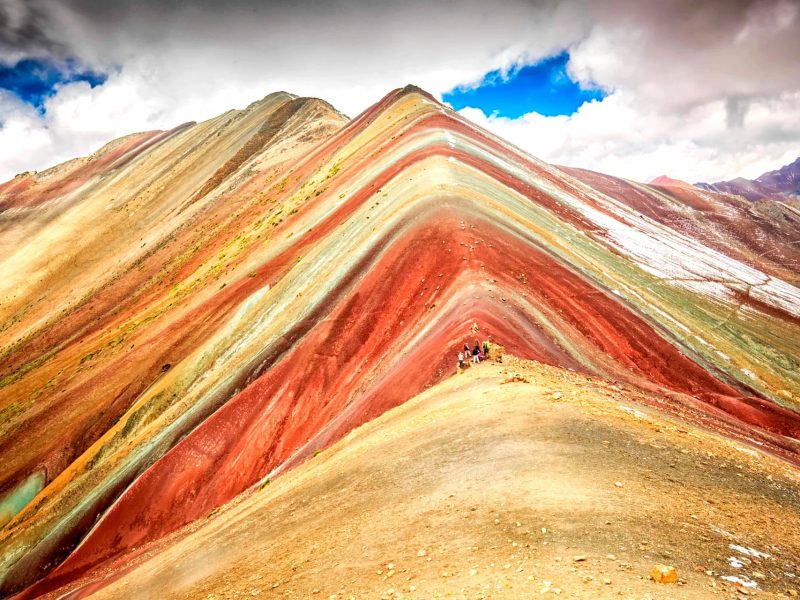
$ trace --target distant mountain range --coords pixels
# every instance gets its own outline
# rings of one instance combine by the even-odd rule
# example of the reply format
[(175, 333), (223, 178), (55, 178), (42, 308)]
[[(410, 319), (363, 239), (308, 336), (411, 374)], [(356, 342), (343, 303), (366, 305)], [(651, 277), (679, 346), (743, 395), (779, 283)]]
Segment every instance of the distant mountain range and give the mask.
[(800, 196), (800, 156), (794, 162), (776, 170), (765, 173), (754, 180), (750, 180), (740, 177), (732, 180), (713, 183), (696, 183), (695, 186), (710, 191), (739, 195), (751, 200), (757, 200), (779, 196)]

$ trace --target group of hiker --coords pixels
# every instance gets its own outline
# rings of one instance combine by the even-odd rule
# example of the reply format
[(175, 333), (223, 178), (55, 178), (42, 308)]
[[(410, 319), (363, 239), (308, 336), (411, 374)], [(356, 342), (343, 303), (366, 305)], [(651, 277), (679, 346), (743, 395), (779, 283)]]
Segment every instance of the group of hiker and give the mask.
[(471, 361), (472, 363), (477, 364), (482, 360), (488, 358), (491, 349), (491, 345), (489, 341), (485, 340), (482, 345), (476, 339), (474, 348), (470, 349), (469, 343), (464, 343), (463, 350), (458, 353), (458, 369), (462, 369), (465, 368), (466, 364)]

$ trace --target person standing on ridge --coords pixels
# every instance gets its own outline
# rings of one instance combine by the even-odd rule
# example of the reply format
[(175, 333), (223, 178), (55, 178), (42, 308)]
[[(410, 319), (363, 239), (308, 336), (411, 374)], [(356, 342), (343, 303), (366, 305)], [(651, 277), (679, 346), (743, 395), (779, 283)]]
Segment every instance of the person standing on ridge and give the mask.
[(464, 368), (464, 361), (465, 357), (464, 352), (459, 352), (458, 355), (458, 369), (461, 370)]
[(480, 355), (481, 351), (480, 346), (478, 341), (476, 339), (475, 346), (472, 352), (473, 358), (473, 362), (477, 364), (480, 362)]
[(483, 350), (484, 358), (488, 358), (490, 352), (491, 346), (489, 341), (485, 340), (483, 343)]

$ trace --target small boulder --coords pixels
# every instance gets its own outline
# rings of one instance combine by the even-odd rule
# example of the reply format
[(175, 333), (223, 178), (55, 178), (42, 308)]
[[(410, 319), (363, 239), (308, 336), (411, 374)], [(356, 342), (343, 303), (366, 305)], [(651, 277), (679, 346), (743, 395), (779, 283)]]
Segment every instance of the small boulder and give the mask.
[(654, 582), (667, 584), (672, 583), (676, 583), (678, 579), (677, 572), (674, 567), (665, 565), (655, 565), (651, 570), (650, 577)]

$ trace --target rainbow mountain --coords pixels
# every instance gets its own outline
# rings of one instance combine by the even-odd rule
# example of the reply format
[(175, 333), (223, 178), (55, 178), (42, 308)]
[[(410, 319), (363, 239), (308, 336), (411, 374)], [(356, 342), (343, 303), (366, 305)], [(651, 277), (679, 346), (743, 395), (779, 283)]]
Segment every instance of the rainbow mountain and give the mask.
[[(78, 597), (103, 590), (146, 557), (150, 562), (220, 512), (302, 474), (328, 447), (344, 448), (357, 435), (454, 379), (459, 348), (486, 338), (516, 359), (573, 382), (601, 382), (630, 396), (634, 406), (749, 448), (796, 471), (800, 456), (800, 206), (774, 198), (758, 202), (695, 188), (642, 184), (579, 169), (549, 165), (470, 123), (419, 88), (397, 89), (352, 121), (323, 101), (280, 92), (209, 121), (124, 137), (83, 158), (0, 184), (0, 456), (0, 595)], [(529, 378), (511, 376), (510, 388)]]

